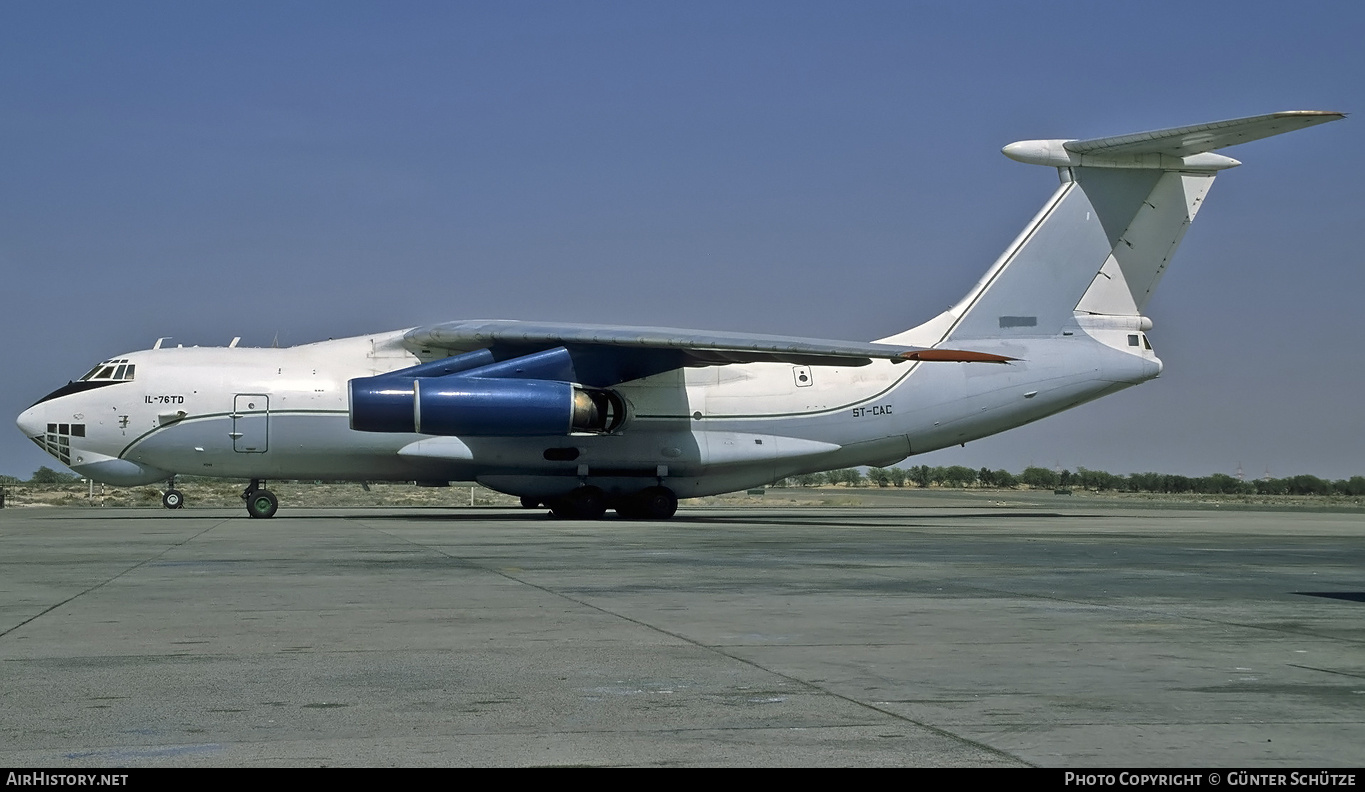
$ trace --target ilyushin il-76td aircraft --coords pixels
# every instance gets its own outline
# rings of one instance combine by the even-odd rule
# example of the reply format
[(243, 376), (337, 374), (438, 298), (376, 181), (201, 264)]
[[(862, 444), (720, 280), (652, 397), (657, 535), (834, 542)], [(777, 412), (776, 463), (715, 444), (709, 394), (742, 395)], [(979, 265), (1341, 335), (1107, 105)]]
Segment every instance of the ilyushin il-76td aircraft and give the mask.
[(271, 518), (280, 506), (267, 480), (307, 479), (478, 483), (570, 519), (596, 519), (612, 508), (623, 519), (665, 519), (674, 515), (679, 499), (743, 490), (795, 475), (851, 466), (886, 466), (918, 454), (996, 434), (1151, 379), (1163, 370), (1149, 343), (1144, 309), (1219, 171), (1241, 164), (1214, 150), (1343, 118), (1341, 112), (1293, 111), (1121, 136), (1082, 140), (1028, 140), (1003, 147), (1008, 158), (1058, 169), (1061, 187), (963, 299), (930, 321), (871, 343), (678, 329), (492, 320), (458, 321), (284, 348), (164, 347), (118, 355), (38, 401), (17, 419), (24, 434), (78, 473), (96, 481), (127, 486), (164, 482), (163, 504), (172, 509), (183, 505), (176, 474), (249, 480), (243, 495), (250, 517)]

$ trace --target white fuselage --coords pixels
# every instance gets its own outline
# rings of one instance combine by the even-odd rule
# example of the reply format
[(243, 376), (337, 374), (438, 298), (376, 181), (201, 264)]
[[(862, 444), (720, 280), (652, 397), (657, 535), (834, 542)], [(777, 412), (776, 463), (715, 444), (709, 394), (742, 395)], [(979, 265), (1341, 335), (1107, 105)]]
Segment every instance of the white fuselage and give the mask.
[(1018, 359), (1010, 364), (877, 362), (861, 367), (796, 366), (779, 363), (754, 363), (678, 370), (615, 386), (630, 410), (624, 423), (612, 433), (511, 437), (436, 437), (418, 434), (355, 431), (351, 427), (348, 382), (428, 362), (403, 347), (403, 331), (335, 340), (288, 348), (164, 348), (123, 355), (136, 369), (136, 378), (48, 398), (29, 409), (18, 420), (24, 432), (85, 476), (118, 485), (146, 484), (183, 474), (242, 479), (303, 479), (473, 481), (513, 494), (550, 498), (587, 483), (611, 492), (627, 492), (658, 480), (684, 498), (733, 491), (797, 474), (857, 465), (888, 465), (915, 454), (992, 435), (1154, 377), (1161, 365), (1145, 344), (1132, 346), (1132, 328), (1093, 327), (1058, 337), (979, 341), (972, 348)]

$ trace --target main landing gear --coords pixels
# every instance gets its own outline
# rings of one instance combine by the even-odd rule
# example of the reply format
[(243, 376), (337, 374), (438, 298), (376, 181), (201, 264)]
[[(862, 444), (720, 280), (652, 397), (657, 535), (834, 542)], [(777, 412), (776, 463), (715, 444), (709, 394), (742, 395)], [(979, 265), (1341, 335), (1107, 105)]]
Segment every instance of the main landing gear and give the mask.
[(243, 493), (242, 497), (246, 505), (249, 517), (265, 519), (273, 517), (278, 509), (278, 499), (275, 494), (263, 488), (261, 480), (253, 479)]
[(561, 497), (550, 499), (547, 503), (552, 513), (560, 519), (591, 520), (601, 519), (607, 508), (607, 499), (605, 494), (600, 488), (591, 486), (582, 486)]
[(663, 486), (654, 486), (646, 489), (627, 498), (616, 504), (616, 510), (619, 516), (632, 519), (663, 520), (673, 517), (678, 507), (678, 498), (672, 490)]
[[(626, 519), (659, 520), (669, 519), (676, 513), (678, 502), (676, 494), (669, 488), (662, 486), (655, 486), (618, 499), (610, 499), (600, 488), (592, 486), (582, 486), (561, 497), (549, 500), (546, 504), (554, 515), (560, 519), (589, 520), (601, 519), (608, 508), (614, 508), (619, 516)], [(528, 498), (523, 498), (523, 505), (527, 505)]]

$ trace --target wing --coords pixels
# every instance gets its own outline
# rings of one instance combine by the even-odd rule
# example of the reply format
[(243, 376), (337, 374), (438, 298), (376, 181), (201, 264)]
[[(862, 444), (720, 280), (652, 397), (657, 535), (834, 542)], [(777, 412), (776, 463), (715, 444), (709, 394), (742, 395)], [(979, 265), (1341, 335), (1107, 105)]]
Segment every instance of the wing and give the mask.
[(572, 353), (580, 369), (594, 371), (594, 384), (607, 385), (678, 368), (760, 362), (779, 362), (797, 365), (840, 366), (864, 366), (879, 358), (896, 362), (920, 360), (1005, 363), (1012, 359), (990, 354), (870, 343), (670, 328), (524, 322), (512, 320), (466, 320), (417, 327), (405, 334), (404, 345), (415, 352), (465, 353), (483, 349), (492, 350), (498, 358), (514, 357), (561, 347)]
[(520, 322), (513, 320), (466, 320), (419, 327), (405, 334), (405, 345), (412, 349), (443, 349), (454, 353), (501, 346), (543, 349), (565, 346), (660, 350), (679, 353), (687, 366), (704, 366), (768, 361), (807, 365), (865, 366), (874, 359), (903, 360), (902, 354), (919, 350), (901, 346), (777, 336), (704, 331), (675, 328)]

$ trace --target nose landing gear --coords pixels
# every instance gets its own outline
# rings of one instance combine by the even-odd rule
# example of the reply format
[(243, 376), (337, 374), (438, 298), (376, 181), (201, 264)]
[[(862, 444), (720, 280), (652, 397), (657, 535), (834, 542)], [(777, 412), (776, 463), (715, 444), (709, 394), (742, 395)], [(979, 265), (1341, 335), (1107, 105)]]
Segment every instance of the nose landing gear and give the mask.
[(182, 508), (184, 504), (184, 498), (182, 493), (174, 488), (174, 480), (172, 477), (167, 484), (167, 489), (163, 492), (162, 501), (164, 508), (173, 510)]
[(242, 494), (249, 516), (253, 518), (267, 519), (273, 517), (278, 509), (278, 499), (275, 494), (263, 488), (261, 480), (253, 479)]

